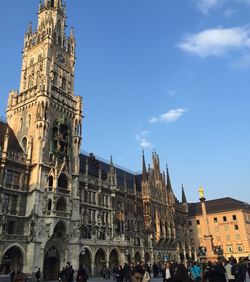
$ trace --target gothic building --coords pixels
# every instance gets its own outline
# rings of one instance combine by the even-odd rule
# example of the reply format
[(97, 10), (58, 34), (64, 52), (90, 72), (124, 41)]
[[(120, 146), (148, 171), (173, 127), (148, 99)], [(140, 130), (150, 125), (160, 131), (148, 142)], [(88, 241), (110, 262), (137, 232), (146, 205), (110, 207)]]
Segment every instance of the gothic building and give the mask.
[(69, 260), (76, 270), (80, 264), (84, 264), (92, 275), (99, 275), (103, 264), (111, 268), (116, 264), (121, 264), (127, 261), (142, 261), (152, 262), (167, 259), (185, 259), (190, 256), (192, 251), (189, 239), (187, 220), (188, 208), (184, 192), (181, 203), (175, 198), (170, 181), (169, 172), (161, 172), (159, 157), (155, 152), (152, 156), (152, 167), (146, 168), (144, 154), (142, 158), (142, 174), (136, 174), (115, 166), (111, 158), (110, 162), (105, 162), (91, 154), (81, 154), (80, 149), (82, 138), (82, 98), (74, 95), (74, 72), (76, 43), (72, 29), (68, 37), (65, 32), (66, 10), (62, 0), (45, 0), (40, 2), (38, 13), (38, 24), (36, 30), (29, 26), (24, 38), (20, 91), (10, 91), (6, 113), (6, 122), (0, 122), (0, 268), (0, 272), (7, 273), (11, 268), (20, 269), (27, 273), (33, 273), (37, 267), (41, 268), (45, 280), (57, 279), (57, 273)]

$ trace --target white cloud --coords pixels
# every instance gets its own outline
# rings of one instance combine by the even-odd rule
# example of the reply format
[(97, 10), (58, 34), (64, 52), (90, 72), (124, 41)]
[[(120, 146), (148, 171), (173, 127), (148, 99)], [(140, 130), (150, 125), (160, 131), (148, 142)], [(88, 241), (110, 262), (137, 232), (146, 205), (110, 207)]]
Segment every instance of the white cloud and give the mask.
[[(249, 5), (250, 4), (250, 0), (194, 0), (194, 2), (199, 10), (204, 14), (209, 14), (210, 10), (217, 9), (215, 8), (220, 8), (232, 3)], [(229, 12), (230, 14), (229, 18), (231, 16), (232, 16), (231, 12)], [(227, 10), (229, 11), (230, 9), (225, 10), (227, 11)], [(223, 14), (226, 16), (228, 16), (224, 14), (226, 13)]]
[(235, 50), (242, 50), (250, 47), (250, 30), (245, 27), (235, 27), (233, 28), (224, 29), (222, 28), (212, 29), (208, 29), (196, 34), (192, 34), (186, 35), (183, 39), (177, 46), (181, 49), (191, 54), (197, 55), (203, 58), (210, 56), (221, 56), (225, 55), (228, 51)]
[(221, 5), (225, 1), (223, 0), (195, 0), (195, 2), (198, 8), (202, 13), (207, 14), (209, 13), (210, 9), (216, 8), (217, 7)]
[(158, 117), (154, 117), (150, 119), (150, 123), (165, 122), (171, 122), (175, 121), (182, 116), (185, 111), (186, 113), (186, 110), (184, 109), (178, 108), (180, 109), (176, 109), (170, 110), (167, 112), (163, 114)]
[(139, 143), (140, 147), (144, 149), (149, 148), (153, 148), (153, 144), (149, 141), (147, 140), (145, 136), (148, 134), (148, 131), (144, 130), (145, 131), (140, 131), (140, 133), (136, 134), (136, 139)]

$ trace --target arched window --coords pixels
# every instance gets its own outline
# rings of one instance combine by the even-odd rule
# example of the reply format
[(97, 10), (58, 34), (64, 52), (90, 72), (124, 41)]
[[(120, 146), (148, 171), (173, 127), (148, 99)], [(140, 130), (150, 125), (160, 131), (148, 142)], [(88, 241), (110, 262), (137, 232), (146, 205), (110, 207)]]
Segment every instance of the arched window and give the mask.
[(33, 66), (34, 64), (34, 60), (33, 56), (30, 60), (30, 66)]
[(66, 89), (66, 80), (63, 76), (62, 80), (62, 84), (61, 87), (64, 92)]
[(57, 25), (57, 31), (60, 32), (61, 28), (61, 22), (58, 18)]
[(51, 0), (51, 7), (54, 7), (54, 0)]
[(50, 199), (48, 200), (47, 209), (49, 211), (51, 211), (52, 207), (52, 200)]
[(38, 57), (38, 62), (41, 62), (42, 60), (42, 54), (39, 54)]
[(31, 115), (29, 114), (27, 118), (26, 127), (29, 128), (31, 124)]
[(49, 176), (48, 181), (48, 185), (49, 187), (53, 187), (53, 176)]
[(56, 211), (60, 211), (65, 212), (66, 210), (66, 202), (65, 198), (61, 197), (57, 202), (56, 207)]
[(21, 142), (21, 145), (24, 152), (26, 153), (27, 149), (27, 139), (28, 138), (24, 137)]
[(62, 44), (62, 40), (60, 36), (58, 36), (58, 45), (61, 45)]
[(58, 83), (58, 74), (55, 72), (54, 71), (53, 83), (56, 87)]
[(68, 189), (68, 180), (66, 175), (65, 174), (61, 174), (58, 179), (58, 186), (59, 188)]
[(23, 128), (23, 118), (21, 118), (19, 124), (19, 130), (21, 131)]

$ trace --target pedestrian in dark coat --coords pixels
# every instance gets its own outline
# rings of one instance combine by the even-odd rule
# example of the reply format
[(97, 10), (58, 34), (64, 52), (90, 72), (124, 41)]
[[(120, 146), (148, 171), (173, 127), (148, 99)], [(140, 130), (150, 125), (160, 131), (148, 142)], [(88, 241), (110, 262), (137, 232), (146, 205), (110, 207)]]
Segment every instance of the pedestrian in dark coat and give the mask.
[(118, 268), (116, 275), (116, 281), (119, 282), (123, 282), (124, 276), (124, 274), (123, 269), (121, 265), (119, 265)]
[(226, 282), (226, 277), (224, 272), (222, 271), (221, 271), (220, 267), (219, 267), (214, 264), (215, 265), (209, 265), (207, 269), (205, 270), (204, 275), (204, 281), (209, 282)]
[(189, 282), (188, 272), (187, 269), (183, 263), (180, 263), (177, 267), (176, 272), (175, 272), (173, 281), (178, 282)]
[(14, 280), (14, 278), (16, 274), (14, 270), (12, 270), (10, 274), (10, 282), (13, 282)]
[(77, 271), (77, 276), (76, 281), (79, 282), (87, 282), (88, 276), (87, 272), (83, 266), (81, 265), (79, 268), (78, 273)]
[(41, 274), (40, 269), (39, 267), (35, 274), (36, 280), (38, 282), (40, 282), (41, 278)]

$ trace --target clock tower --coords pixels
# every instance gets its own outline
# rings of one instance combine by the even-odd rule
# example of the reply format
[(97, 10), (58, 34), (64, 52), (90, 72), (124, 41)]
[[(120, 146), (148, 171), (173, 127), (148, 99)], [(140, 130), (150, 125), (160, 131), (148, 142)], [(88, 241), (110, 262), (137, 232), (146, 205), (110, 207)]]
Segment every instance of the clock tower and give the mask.
[[(29, 257), (26, 266), (28, 271), (31, 264), (40, 265), (39, 259), (44, 257), (44, 264), (50, 264), (46, 260), (46, 255), (57, 252), (60, 258), (60, 266), (71, 260), (71, 243), (75, 246), (73, 242), (77, 239), (77, 230), (79, 222), (79, 158), (82, 135), (82, 97), (74, 95), (74, 82), (75, 50), (76, 44), (72, 28), (68, 37), (65, 32), (66, 10), (65, 4), (62, 4), (62, 0), (45, 0), (40, 2), (38, 12), (38, 23), (35, 31), (30, 23), (24, 38), (24, 42), (20, 86), (20, 91), (10, 91), (7, 109), (7, 122), (14, 132), (23, 150), (27, 156), (28, 193), (26, 215), (30, 222), (30, 232), (32, 232), (32, 242), (29, 246)], [(67, 240), (67, 248), (60, 248), (59, 243), (63, 240)], [(73, 230), (74, 234), (69, 233)]]

